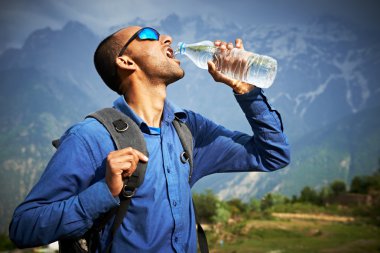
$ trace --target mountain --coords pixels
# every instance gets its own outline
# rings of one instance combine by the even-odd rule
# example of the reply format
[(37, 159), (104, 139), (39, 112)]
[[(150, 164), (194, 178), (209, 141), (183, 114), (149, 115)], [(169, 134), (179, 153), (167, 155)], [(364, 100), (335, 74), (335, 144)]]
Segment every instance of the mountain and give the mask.
[[(71, 22), (58, 31), (54, 31), (49, 28), (39, 30), (31, 34), (21, 49), (11, 49), (3, 53), (0, 58), (0, 74), (2, 78), (0, 88), (0, 183), (1, 187), (0, 200), (0, 232), (5, 232), (11, 215), (15, 206), (23, 200), (28, 192), (38, 179), (54, 151), (50, 141), (60, 137), (68, 126), (82, 119), (87, 114), (110, 103), (105, 104), (107, 94), (111, 94), (99, 79), (91, 64), (93, 51), (100, 39), (81, 24), (76, 22)], [(98, 97), (104, 97), (100, 102)]]
[[(243, 38), (246, 49), (275, 57), (278, 61), (279, 69), (274, 85), (266, 91), (270, 102), (282, 113), (287, 133), (291, 140), (296, 140), (314, 129), (325, 126), (331, 122), (369, 107), (379, 105), (380, 89), (377, 82), (380, 54), (380, 35), (369, 31), (361, 30), (354, 26), (331, 17), (323, 17), (306, 24), (288, 25), (290, 24), (260, 26), (240, 27), (215, 21), (211, 17), (204, 19), (195, 17), (191, 20), (181, 19), (177, 22), (175, 30), (180, 26), (184, 33), (180, 36), (181, 40), (188, 42), (195, 42), (207, 39), (213, 40), (222, 38), (228, 41), (232, 41), (237, 37)], [(241, 117), (225, 117), (227, 111), (231, 115), (241, 115), (240, 109), (231, 98), (229, 90), (223, 89), (213, 84), (206, 70), (202, 71), (193, 66), (187, 59), (183, 59), (182, 64), (189, 74), (175, 86), (171, 94), (176, 95), (183, 88), (198, 95), (184, 99), (180, 96), (173, 98), (177, 103), (202, 113), (222, 124), (235, 129), (249, 131), (249, 126), (243, 122)], [(156, 21), (159, 29), (171, 34), (170, 28)], [(214, 94), (212, 103), (208, 102), (210, 99), (209, 94)], [(188, 32), (191, 27), (197, 32)]]
[[(200, 17), (182, 18), (173, 14), (161, 20), (136, 20), (124, 25), (135, 24), (154, 26), (162, 33), (172, 34), (175, 38), (188, 42), (221, 39), (232, 41), (237, 37), (243, 37), (246, 49), (273, 56), (278, 60), (279, 68), (274, 86), (265, 91), (270, 101), (281, 113), (287, 135), (292, 146), (292, 163), (287, 169), (267, 174), (262, 173), (215, 175), (206, 178), (196, 184), (196, 190), (211, 188), (223, 198), (261, 196), (270, 191), (278, 191), (288, 194), (295, 194), (305, 183), (316, 188), (339, 177), (348, 180), (354, 175), (371, 173), (375, 168), (379, 157), (378, 120), (377, 114), (380, 104), (380, 89), (377, 82), (380, 61), (379, 36), (330, 17), (322, 17), (307, 24), (254, 26), (241, 27), (237, 24), (222, 22), (211, 17)], [(92, 63), (93, 53), (101, 38), (79, 22), (70, 22), (58, 30), (46, 28), (32, 32), (21, 48), (5, 50), (0, 56), (0, 147), (0, 232), (5, 232), (14, 208), (21, 201), (39, 177), (54, 151), (50, 140), (57, 138), (72, 124), (82, 119), (89, 113), (101, 107), (110, 106), (116, 97), (100, 80)], [(181, 65), (186, 71), (185, 77), (168, 88), (169, 98), (182, 107), (199, 112), (218, 123), (235, 130), (250, 132), (250, 128), (246, 121), (229, 88), (213, 82), (207, 71), (200, 70), (187, 59), (182, 59)], [(113, 32), (120, 27), (112, 27)]]

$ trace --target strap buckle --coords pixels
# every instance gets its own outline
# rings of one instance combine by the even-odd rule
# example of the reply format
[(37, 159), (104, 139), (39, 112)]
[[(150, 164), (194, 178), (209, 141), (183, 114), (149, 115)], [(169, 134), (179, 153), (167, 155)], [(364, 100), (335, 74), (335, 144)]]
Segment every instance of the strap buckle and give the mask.
[(188, 152), (183, 151), (180, 155), (180, 159), (183, 164), (187, 163), (189, 160), (190, 159), (188, 154), (186, 153)]
[(112, 123), (114, 126), (116, 131), (120, 133), (123, 132), (125, 132), (129, 127), (128, 123), (122, 120), (122, 119), (118, 119), (120, 120), (117, 120)]
[(129, 188), (128, 185), (125, 184), (123, 187), (122, 194), (122, 196), (126, 198), (130, 198), (134, 196), (136, 191), (136, 188)]

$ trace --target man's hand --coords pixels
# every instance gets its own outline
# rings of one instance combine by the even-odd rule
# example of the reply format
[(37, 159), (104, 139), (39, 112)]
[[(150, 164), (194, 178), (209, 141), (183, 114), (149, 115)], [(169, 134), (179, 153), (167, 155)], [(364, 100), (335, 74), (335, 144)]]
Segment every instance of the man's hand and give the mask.
[(121, 191), (123, 186), (123, 182), (124, 178), (131, 176), (136, 169), (137, 165), (140, 160), (147, 163), (148, 159), (144, 154), (137, 150), (130, 147), (123, 149), (114, 151), (109, 153), (107, 157), (106, 172), (106, 177), (105, 175), (106, 182), (109, 188), (111, 193), (114, 197), (119, 195)]
[[(218, 40), (214, 42), (215, 46), (219, 48), (221, 52), (221, 56), (217, 60), (217, 67), (212, 61), (208, 61), (208, 70), (211, 75), (216, 82), (220, 82), (224, 83), (229, 86), (233, 89), (235, 93), (242, 94), (246, 93), (254, 89), (255, 86), (238, 80), (232, 79), (221, 73), (222, 72), (228, 72), (228, 68), (235, 70), (238, 65), (245, 64), (239, 60), (235, 60), (231, 59), (230, 55), (230, 51), (234, 48), (232, 42), (226, 43), (226, 42)], [(244, 50), (243, 43), (241, 39), (236, 39), (235, 42), (236, 48)]]

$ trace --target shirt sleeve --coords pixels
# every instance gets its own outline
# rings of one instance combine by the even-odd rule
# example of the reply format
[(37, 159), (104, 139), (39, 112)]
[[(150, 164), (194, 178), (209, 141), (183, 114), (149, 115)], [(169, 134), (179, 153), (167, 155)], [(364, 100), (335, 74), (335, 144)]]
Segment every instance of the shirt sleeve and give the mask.
[(191, 185), (202, 177), (210, 174), (223, 172), (272, 171), (282, 168), (289, 164), (290, 160), (290, 150), (286, 135), (283, 132), (283, 127), (280, 114), (275, 110), (272, 109), (260, 88), (256, 88), (250, 92), (242, 95), (235, 94), (236, 99), (244, 113), (252, 129), (252, 134), (247, 134), (237, 131), (232, 131), (211, 121), (200, 115), (190, 111), (187, 112), (188, 116), (188, 123), (194, 138), (194, 168)]
[(41, 178), (28, 195), (23, 203), (16, 208), (14, 215), (9, 228), (9, 235), (13, 242), (20, 248), (31, 247), (47, 244), (64, 238), (81, 236), (92, 226), (95, 219), (112, 208), (118, 206), (119, 202), (118, 198), (114, 198), (110, 192), (104, 180), (92, 183), (95, 176), (96, 168), (88, 144), (82, 137), (74, 133), (65, 137), (60, 146), (50, 161)]

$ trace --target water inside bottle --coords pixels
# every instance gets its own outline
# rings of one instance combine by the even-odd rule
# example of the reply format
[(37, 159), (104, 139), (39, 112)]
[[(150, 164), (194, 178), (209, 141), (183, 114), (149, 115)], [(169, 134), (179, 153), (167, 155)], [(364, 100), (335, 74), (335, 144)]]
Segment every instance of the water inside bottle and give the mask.
[(212, 60), (213, 56), (216, 51), (216, 47), (214, 46), (213, 42), (209, 41), (202, 41), (202, 42), (190, 44), (187, 44), (183, 42), (179, 42), (176, 49), (175, 50), (175, 54), (185, 55), (190, 59), (199, 67), (203, 69), (207, 69), (208, 68), (207, 63), (208, 60)]
[(222, 52), (210, 41), (197, 42), (199, 43), (187, 44), (183, 42), (178, 43), (177, 47), (174, 52), (175, 55), (185, 55), (199, 67), (203, 69), (208, 69), (207, 61), (213, 61), (216, 66), (217, 70), (229, 77), (238, 80), (250, 83), (262, 88), (266, 88), (270, 87), (274, 80), (277, 70), (277, 61), (269, 56), (260, 55), (247, 51), (235, 48), (229, 51), (228, 53)]

